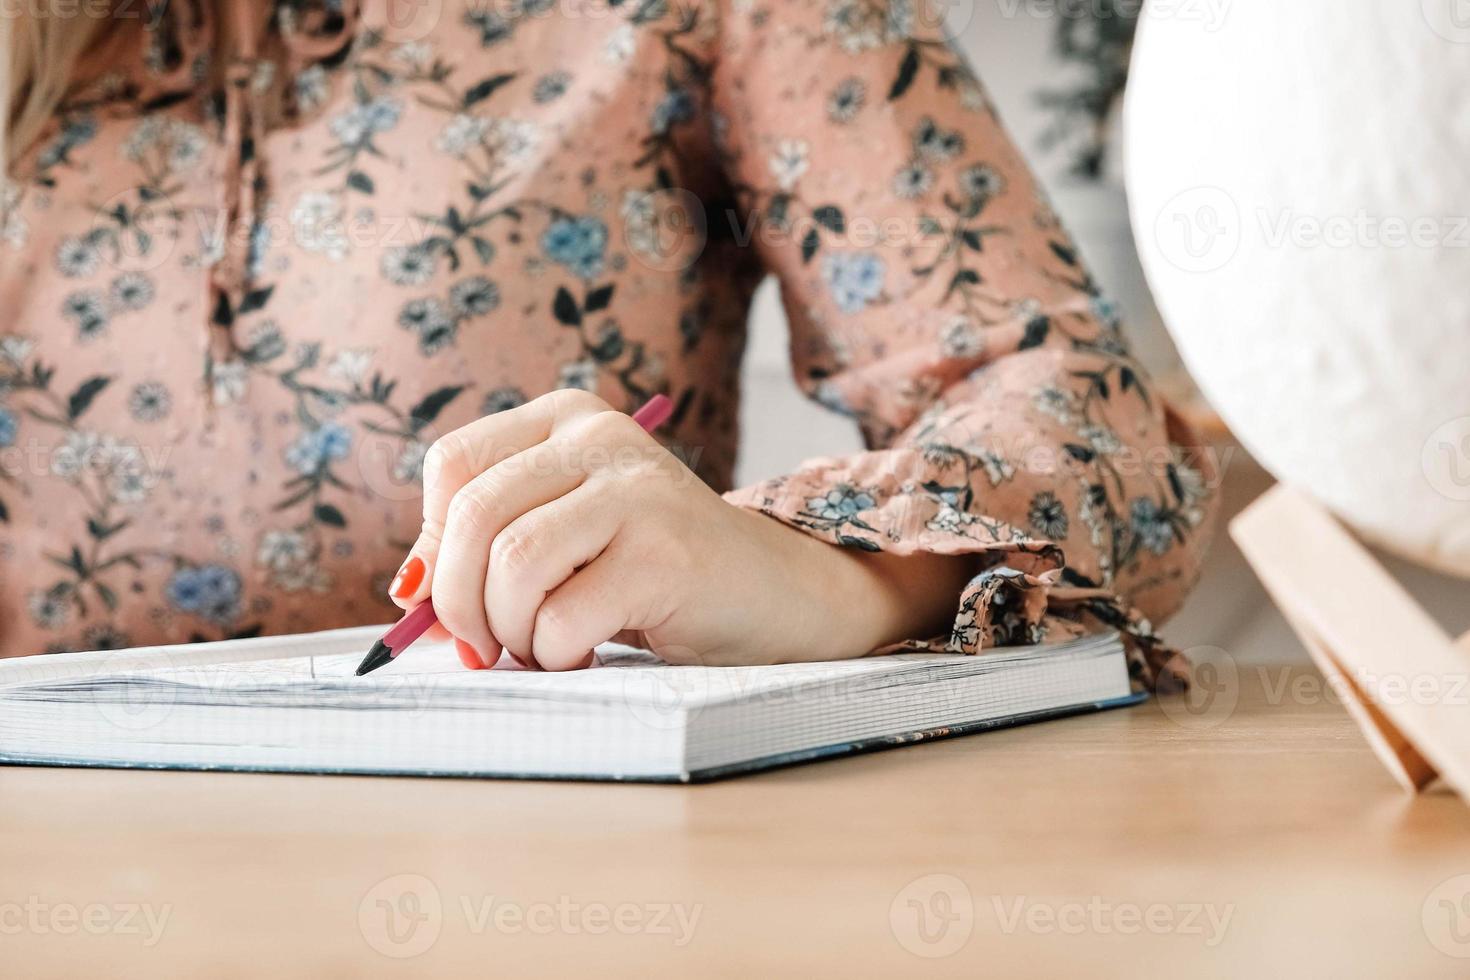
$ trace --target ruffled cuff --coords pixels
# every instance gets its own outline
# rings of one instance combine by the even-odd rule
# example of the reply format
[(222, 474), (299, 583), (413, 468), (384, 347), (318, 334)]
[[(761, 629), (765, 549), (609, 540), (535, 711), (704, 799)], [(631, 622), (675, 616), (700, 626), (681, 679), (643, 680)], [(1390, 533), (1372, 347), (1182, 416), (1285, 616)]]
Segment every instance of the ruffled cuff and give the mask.
[(1149, 621), (1112, 592), (1092, 587), (1069, 573), (1061, 546), (1034, 538), (1009, 523), (970, 511), (969, 487), (944, 487), (925, 475), (922, 458), (905, 450), (868, 452), (849, 459), (813, 459), (795, 473), (725, 493), (725, 499), (838, 546), (901, 555), (928, 553), (971, 557), (975, 572), (956, 600), (957, 614), (948, 635), (909, 639), (874, 652), (945, 652), (972, 656), (993, 647), (1060, 642), (1109, 629), (1122, 633), (1128, 653), (1130, 675), (1135, 691), (1172, 691), (1188, 686), (1188, 661), (1158, 640)]

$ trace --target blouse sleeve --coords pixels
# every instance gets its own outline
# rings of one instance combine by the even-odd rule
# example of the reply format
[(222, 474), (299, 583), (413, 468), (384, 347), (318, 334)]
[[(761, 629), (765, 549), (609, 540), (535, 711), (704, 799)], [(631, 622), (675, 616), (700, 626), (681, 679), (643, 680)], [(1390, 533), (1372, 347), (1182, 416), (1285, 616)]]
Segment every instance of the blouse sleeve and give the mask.
[(785, 0), (777, 6), (724, 1), (713, 89), (717, 138), (739, 209), (759, 218), (756, 247), (779, 283), (791, 328), (791, 355), (798, 382), (820, 404), (856, 419), (869, 450), (851, 457), (810, 459), (795, 472), (729, 493), (728, 499), (837, 545), (900, 554), (927, 552), (965, 556), (974, 566), (948, 636), (915, 638), (902, 647), (974, 653), (987, 646), (1057, 640), (1105, 625), (1132, 635), (1132, 670), (1140, 686), (1176, 678), (1167, 652), (1154, 641), (1148, 619), (1174, 611), (1197, 574), (1212, 523), (1216, 469), (1129, 354), (1112, 308), (1089, 275), (967, 65), (945, 40), (939, 18), (909, 0)]

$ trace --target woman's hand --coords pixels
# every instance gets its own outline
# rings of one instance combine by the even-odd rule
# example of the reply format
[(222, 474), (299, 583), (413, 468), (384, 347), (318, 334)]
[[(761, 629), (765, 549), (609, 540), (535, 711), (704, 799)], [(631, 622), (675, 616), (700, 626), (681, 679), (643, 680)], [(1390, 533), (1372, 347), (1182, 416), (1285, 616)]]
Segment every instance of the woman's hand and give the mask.
[(899, 558), (838, 548), (723, 500), (630, 418), (589, 393), (566, 389), (468, 425), (436, 441), (425, 460), (424, 527), (393, 587), (393, 600), (407, 609), (432, 595), (439, 622), (454, 638), (465, 666), (492, 666), (503, 648), (521, 662), (559, 671), (587, 666), (593, 646), (619, 635), (675, 663), (765, 663), (854, 657), (907, 636), (928, 636), (946, 629), (966, 573), (961, 559), (922, 556)]

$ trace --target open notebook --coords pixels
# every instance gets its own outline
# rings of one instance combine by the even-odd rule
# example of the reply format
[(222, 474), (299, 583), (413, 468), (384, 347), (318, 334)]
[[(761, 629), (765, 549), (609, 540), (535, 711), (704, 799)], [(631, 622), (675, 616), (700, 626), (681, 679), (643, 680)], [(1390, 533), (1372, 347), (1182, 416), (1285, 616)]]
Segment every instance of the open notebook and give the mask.
[(999, 650), (977, 657), (915, 654), (832, 663), (730, 668), (667, 665), (648, 654), (611, 644), (598, 649), (596, 667), (558, 675), (521, 670), (465, 671), (449, 646), (420, 643), (399, 660), (366, 678), (352, 672), (381, 629), (364, 629), (109, 653), (81, 653), (0, 661), (0, 762), (18, 764), (617, 780), (695, 781), (1132, 703), (1124, 653), (1115, 634), (1060, 645)]

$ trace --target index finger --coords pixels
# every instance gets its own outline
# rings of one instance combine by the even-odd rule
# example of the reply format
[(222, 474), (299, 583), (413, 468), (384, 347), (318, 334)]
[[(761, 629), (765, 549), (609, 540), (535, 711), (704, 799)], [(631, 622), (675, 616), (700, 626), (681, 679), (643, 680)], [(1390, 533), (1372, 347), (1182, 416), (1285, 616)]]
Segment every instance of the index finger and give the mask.
[(420, 534), (390, 587), (390, 596), (400, 607), (410, 608), (428, 597), (450, 504), (459, 491), (499, 461), (546, 441), (554, 431), (577, 419), (608, 410), (609, 405), (596, 395), (575, 388), (550, 392), (523, 405), (476, 420), (440, 438), (431, 447), (424, 461), (423, 521)]

